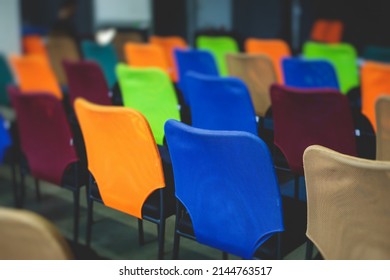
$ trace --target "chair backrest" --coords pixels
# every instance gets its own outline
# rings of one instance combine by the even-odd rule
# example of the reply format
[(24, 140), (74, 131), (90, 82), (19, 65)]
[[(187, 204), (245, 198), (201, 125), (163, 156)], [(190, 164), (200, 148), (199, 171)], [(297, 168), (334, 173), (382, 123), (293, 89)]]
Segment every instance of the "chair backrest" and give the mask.
[(382, 96), (377, 99), (376, 104), (376, 123), (377, 127), (376, 136), (376, 159), (381, 160), (390, 161), (390, 96)]
[(0, 208), (0, 260), (65, 260), (74, 258), (66, 241), (54, 225), (44, 218), (30, 211)]
[(277, 79), (279, 83), (283, 83), (283, 74), (281, 62), (282, 58), (291, 56), (291, 51), (288, 45), (285, 41), (278, 39), (264, 39), (248, 38), (245, 42), (245, 49), (247, 53), (252, 54), (259, 54), (268, 55), (272, 61), (277, 75)]
[(383, 64), (375, 62), (368, 62), (363, 64), (361, 70), (361, 92), (362, 112), (370, 121), (375, 131), (377, 123), (375, 116), (375, 104), (381, 95), (390, 95), (390, 66), (386, 64)]
[(81, 45), (82, 52), (85, 59), (90, 60), (97, 62), (103, 71), (105, 77), (107, 82), (110, 89), (112, 89), (115, 84), (117, 80), (115, 73), (115, 68), (118, 61), (117, 55), (114, 46), (111, 44), (104, 45), (100, 45), (92, 41), (84, 40)]
[(43, 92), (51, 94), (57, 98), (62, 100), (63, 96), (61, 90), (54, 73), (50, 66), (44, 58), (40, 56), (11, 56), (10, 61), (15, 73), (17, 77), (18, 85), (22, 93)]
[(305, 88), (332, 88), (338, 90), (340, 89), (337, 77), (335, 70), (333, 66), (329, 61), (325, 60), (313, 60), (297, 58), (286, 58), (282, 60), (282, 64), (284, 76), (285, 85), (294, 87)]
[(7, 92), (7, 86), (13, 83), (14, 83), (13, 75), (7, 61), (5, 57), (0, 54), (0, 105), (2, 105), (9, 106), (10, 104)]
[(35, 178), (44, 180), (58, 185), (62, 185), (62, 179), (64, 172), (69, 165), (78, 161), (78, 157), (75, 149), (72, 132), (67, 121), (66, 115), (61, 101), (50, 94), (40, 93), (22, 94), (14, 87), (9, 87), (8, 89), (13, 107), (16, 112), (17, 124), (21, 145), (22, 151), (26, 157), (31, 173)]
[(122, 95), (124, 106), (137, 110), (145, 116), (149, 123), (156, 141), (158, 145), (163, 145), (164, 135), (164, 124), (169, 119), (173, 119), (180, 120), (180, 115), (178, 105), (178, 101), (171, 81), (166, 73), (157, 68), (133, 68), (123, 64), (119, 64), (117, 68), (117, 74)]
[(174, 53), (174, 49), (187, 49), (188, 45), (184, 39), (178, 36), (158, 36), (154, 35), (149, 37), (149, 40), (151, 44), (158, 45), (164, 52), (165, 57), (168, 64), (170, 76), (173, 81), (176, 82), (178, 81), (178, 72), (175, 60)]
[(12, 143), (10, 132), (8, 128), (5, 120), (0, 113), (0, 163), (3, 163), (7, 150), (11, 145)]
[(70, 61), (64, 60), (63, 65), (67, 77), (68, 83), (68, 89), (70, 102), (73, 107), (75, 99), (78, 97), (82, 97), (92, 102), (103, 105), (112, 105), (112, 103), (109, 94), (110, 91), (102, 71), (98, 64), (92, 61)]
[(206, 36), (202, 35), (197, 37), (196, 41), (196, 45), (198, 49), (206, 50), (211, 52), (214, 56), (218, 66), (219, 72), (222, 76), (227, 76), (228, 72), (226, 62), (226, 55), (229, 53), (239, 53), (239, 47), (237, 43), (234, 38), (227, 36)]
[(135, 32), (129, 31), (130, 32), (122, 31), (118, 31), (120, 32), (116, 32), (116, 34), (112, 42), (115, 48), (116, 52), (118, 56), (118, 60), (121, 62), (126, 62), (126, 57), (124, 48), (125, 44), (129, 42), (140, 43), (144, 42), (144, 40), (142, 36), (139, 32)]
[(162, 165), (158, 150), (147, 121), (143, 115), (137, 111), (129, 108), (96, 105), (78, 97), (75, 103), (75, 109), (85, 141), (88, 161), (88, 168), (96, 180), (100, 194), (105, 205), (142, 219), (142, 207), (145, 201), (154, 190), (165, 187)]
[(365, 60), (369, 60), (388, 63), (390, 62), (390, 48), (388, 47), (384, 47), (372, 45), (365, 47), (363, 51), (363, 57)]
[(188, 105), (188, 98), (185, 93), (186, 93), (186, 74), (191, 71), (207, 75), (219, 76), (219, 74), (215, 60), (211, 53), (207, 51), (197, 50), (192, 49), (184, 50), (176, 49), (174, 52), (178, 69), (179, 78), (178, 85), (184, 96), (185, 101)]
[(192, 124), (194, 127), (213, 130), (232, 130), (245, 131), (258, 136), (256, 118), (255, 113), (248, 89), (242, 81), (236, 78), (230, 77), (217, 77), (209, 76), (193, 72), (189, 72), (187, 76), (188, 94), (190, 102)]
[(304, 159), (308, 209), (308, 217), (307, 236), (317, 247), (325, 259), (347, 259), (351, 260), (384, 259), (388, 260), (390, 256), (390, 223), (388, 222), (390, 214), (390, 205), (388, 199), (390, 195), (389, 181), (390, 173), (390, 163), (386, 162), (367, 160), (341, 154), (323, 147), (314, 146), (305, 150)]
[(67, 85), (67, 81), (62, 65), (62, 60), (69, 60), (76, 61), (80, 60), (80, 55), (75, 41), (71, 37), (58, 35), (48, 36), (47, 48), (49, 55), (50, 61), (55, 74), (60, 85)]
[(194, 128), (170, 119), (165, 126), (166, 134), (174, 172), (176, 197), (185, 207), (190, 215), (197, 241), (216, 248), (248, 259), (252, 257), (257, 248), (275, 233), (284, 230), (282, 212), (280, 192), (270, 154), (266, 144), (259, 138), (249, 133), (234, 131), (213, 131)]
[(310, 36), (311, 40), (320, 42), (325, 43), (340, 43), (342, 40), (343, 33), (344, 29), (344, 25), (342, 21), (338, 20), (320, 19), (319, 19), (314, 22), (311, 32)]
[(306, 58), (325, 59), (331, 62), (335, 68), (338, 79), (340, 86), (341, 92), (346, 95), (350, 89), (359, 86), (359, 77), (357, 59), (357, 53), (353, 46), (349, 44), (345, 43), (335, 44), (327, 44), (312, 42), (306, 42), (303, 49), (303, 53)]
[(229, 75), (238, 78), (245, 82), (248, 87), (255, 110), (256, 114), (259, 116), (264, 117), (271, 104), (269, 91), (272, 84), (277, 82), (275, 70), (272, 61), (268, 56), (262, 55), (234, 54), (227, 54), (227, 61)]
[(348, 99), (339, 92), (331, 89), (313, 90), (307, 90), (294, 88), (290, 88), (283, 86), (273, 85), (271, 89), (271, 96), (274, 125), (274, 143), (283, 153), (286, 158), (292, 172), (299, 175), (303, 175), (303, 155), (304, 151), (308, 146), (315, 145), (321, 145), (343, 153), (355, 156), (357, 152), (352, 115), (349, 105)]
[(47, 59), (48, 59), (48, 55), (46, 47), (42, 37), (38, 35), (26, 35), (28, 36), (23, 36), (22, 41), (23, 53), (26, 55), (41, 55)]

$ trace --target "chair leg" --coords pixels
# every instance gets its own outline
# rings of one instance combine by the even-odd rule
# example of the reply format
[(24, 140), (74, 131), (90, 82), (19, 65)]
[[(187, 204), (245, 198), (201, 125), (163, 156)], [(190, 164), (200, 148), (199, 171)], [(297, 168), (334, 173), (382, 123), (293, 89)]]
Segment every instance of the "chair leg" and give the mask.
[(172, 259), (176, 260), (177, 258), (178, 260), (179, 252), (180, 240), (180, 236), (177, 232), (175, 228), (174, 238), (173, 251)]
[(277, 233), (277, 243), (276, 254), (276, 258), (277, 260), (281, 260), (282, 258), (282, 233), (278, 232), (280, 233)]
[(16, 174), (16, 165), (12, 163), (10, 166), (11, 170), (12, 181), (13, 195), (14, 203), (14, 207), (19, 207), (19, 193), (17, 181)]
[(164, 249), (165, 231), (165, 219), (161, 219), (159, 224), (158, 225), (158, 259), (160, 260), (164, 259)]
[(41, 194), (39, 180), (37, 179), (35, 179), (35, 184), (36, 198), (39, 203), (41, 200)]
[(224, 260), (228, 260), (228, 253), (224, 252), (222, 252), (223, 261)]
[(26, 189), (25, 191), (25, 176), (24, 171), (22, 167), (20, 167), (20, 189), (19, 204), (18, 208), (23, 208), (24, 204), (25, 196)]
[(143, 221), (142, 219), (138, 219), (138, 231), (139, 245), (142, 246), (144, 245), (144, 234), (143, 225)]
[(80, 200), (80, 188), (76, 188), (78, 189), (73, 190), (74, 204), (74, 223), (73, 234), (73, 238), (75, 243), (78, 243), (79, 222), (79, 218)]
[(312, 260), (313, 251), (313, 247), (314, 245), (312, 241), (311, 240), (307, 240), (306, 247), (306, 255), (305, 259), (308, 260)]
[(298, 175), (294, 175), (294, 196), (295, 200), (299, 200), (299, 190), (300, 186), (299, 184), (300, 176)]
[(87, 210), (87, 221), (86, 238), (86, 243), (87, 247), (90, 247), (91, 239), (92, 228), (93, 216), (93, 200), (88, 197)]

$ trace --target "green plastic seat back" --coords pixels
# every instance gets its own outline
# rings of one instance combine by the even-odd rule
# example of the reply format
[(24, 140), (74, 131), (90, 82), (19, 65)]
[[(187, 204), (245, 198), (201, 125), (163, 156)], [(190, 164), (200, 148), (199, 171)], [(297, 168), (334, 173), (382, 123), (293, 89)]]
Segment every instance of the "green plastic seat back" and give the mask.
[(228, 75), (226, 60), (226, 54), (231, 53), (239, 53), (239, 48), (237, 42), (233, 38), (226, 36), (216, 36), (218, 37), (210, 36), (198, 36), (196, 42), (197, 48), (209, 51), (213, 54), (216, 60), (220, 74), (220, 75), (224, 76)]
[(116, 69), (118, 80), (122, 95), (124, 106), (127, 107), (132, 108), (140, 112), (145, 116), (149, 123), (157, 144), (163, 145), (164, 139), (164, 125), (167, 120), (171, 119), (180, 120), (180, 116), (177, 97), (171, 81), (168, 75), (158, 68), (136, 68), (130, 67), (124, 64), (119, 64)]
[(13, 83), (14, 82), (12, 73), (6, 60), (5, 57), (0, 54), (0, 105), (10, 106), (10, 102), (8, 97), (7, 90), (6, 90), (8, 85)]
[(360, 85), (359, 78), (357, 59), (357, 53), (353, 46), (349, 44), (345, 43), (335, 44), (325, 44), (313, 42), (307, 42), (304, 46), (303, 53), (306, 58), (310, 58), (323, 59), (327, 60), (332, 63), (335, 68), (336, 72), (340, 85), (341, 92), (344, 94), (347, 94), (349, 90)]

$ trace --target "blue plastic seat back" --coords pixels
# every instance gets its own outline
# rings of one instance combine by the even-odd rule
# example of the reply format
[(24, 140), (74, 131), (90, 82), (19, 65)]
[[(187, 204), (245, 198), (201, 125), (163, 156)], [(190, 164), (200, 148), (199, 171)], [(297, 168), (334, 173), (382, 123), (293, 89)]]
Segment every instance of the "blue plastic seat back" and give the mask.
[(191, 110), (192, 126), (200, 128), (214, 130), (230, 130), (245, 131), (258, 136), (255, 112), (249, 92), (245, 84), (237, 78), (219, 77), (209, 76), (193, 72), (189, 72), (186, 77), (188, 89), (187, 90)]
[(210, 52), (202, 50), (189, 50), (175, 49), (174, 53), (176, 61), (178, 72), (178, 85), (179, 89), (183, 92), (184, 98), (188, 105), (188, 98), (186, 94), (185, 76), (187, 72), (192, 71), (208, 75), (219, 76), (219, 73), (217, 67), (216, 62), (214, 58)]
[(339, 90), (340, 89), (337, 76), (334, 68), (332, 64), (325, 60), (311, 60), (296, 58), (284, 58), (282, 61), (284, 76), (285, 85), (294, 87), (307, 88), (330, 88)]
[(233, 131), (213, 131), (194, 128), (170, 119), (165, 126), (165, 131), (174, 171), (176, 197), (185, 207), (190, 215), (197, 241), (229, 253), (248, 259), (252, 257), (257, 248), (275, 233), (284, 230), (280, 192), (270, 154), (266, 144), (259, 138), (249, 133)]
[(10, 134), (7, 128), (8, 125), (1, 115), (0, 116), (0, 163), (3, 163), (5, 155), (7, 148), (11, 146), (12, 142)]
[(8, 64), (5, 58), (0, 53), (0, 105), (5, 105), (9, 107), (10, 103), (7, 92), (7, 86), (11, 84), (14, 82), (12, 73)]
[(115, 49), (112, 44), (104, 45), (100, 45), (92, 41), (83, 41), (81, 45), (83, 55), (85, 59), (92, 60), (98, 63), (102, 69), (110, 89), (112, 89), (117, 80), (115, 72), (115, 68), (118, 62), (118, 58)]

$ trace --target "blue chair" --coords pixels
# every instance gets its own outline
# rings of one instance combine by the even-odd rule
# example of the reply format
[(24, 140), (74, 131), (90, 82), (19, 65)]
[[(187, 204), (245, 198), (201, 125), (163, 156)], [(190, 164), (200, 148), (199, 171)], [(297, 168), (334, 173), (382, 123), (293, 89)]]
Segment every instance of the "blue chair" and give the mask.
[(108, 84), (111, 90), (117, 81), (115, 72), (115, 68), (118, 62), (118, 58), (115, 49), (112, 44), (104, 45), (100, 45), (92, 41), (83, 41), (81, 45), (82, 50), (84, 58), (90, 60), (96, 61), (99, 64), (103, 71)]
[(186, 76), (187, 87), (187, 93), (191, 110), (192, 122), (192, 126), (200, 128), (214, 130), (232, 130), (245, 131), (253, 134), (258, 135), (257, 129), (256, 116), (248, 89), (242, 81), (237, 78), (219, 77), (209, 76), (193, 72), (189, 72)]
[(0, 114), (0, 163), (3, 163), (7, 149), (10, 148), (10, 147), (12, 143), (11, 137), (9, 131), (8, 131), (6, 122), (2, 116)]
[[(276, 233), (284, 231), (281, 196), (269, 150), (264, 142), (259, 138), (247, 132), (231, 131), (213, 131), (194, 128), (170, 119), (165, 126), (165, 131), (174, 172), (175, 184), (175, 194), (178, 201), (175, 229), (173, 258), (178, 258), (180, 236), (184, 236), (195, 240), (200, 243), (249, 260), (261, 245)], [(190, 220), (191, 228), (188, 232), (188, 216)]]
[(282, 61), (282, 66), (283, 68), (285, 85), (293, 87), (305, 88), (309, 88), (313, 89), (318, 88), (330, 88), (340, 90), (339, 84), (335, 70), (333, 66), (330, 62), (323, 60), (309, 60), (298, 58), (284, 58)]
[(188, 98), (186, 94), (185, 76), (187, 72), (192, 71), (208, 75), (219, 76), (219, 74), (215, 59), (211, 53), (207, 51), (197, 50), (189, 50), (175, 49), (174, 53), (176, 61), (179, 77), (178, 83), (178, 87), (183, 93), (184, 97), (184, 101), (188, 104)]

